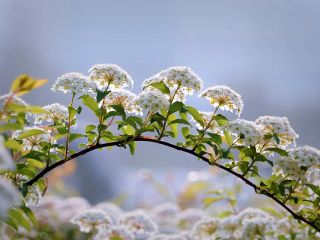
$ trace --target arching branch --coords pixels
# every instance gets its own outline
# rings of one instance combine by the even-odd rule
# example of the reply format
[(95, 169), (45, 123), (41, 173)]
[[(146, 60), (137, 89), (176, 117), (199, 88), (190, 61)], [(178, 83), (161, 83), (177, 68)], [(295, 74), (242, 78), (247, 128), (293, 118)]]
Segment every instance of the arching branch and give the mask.
[(98, 144), (78, 152), (47, 167), (40, 171), (36, 176), (24, 184), (27, 186), (29, 186), (36, 182), (43, 177), (48, 173), (59, 166), (71, 160), (86, 154), (86, 153), (102, 148), (113, 146), (118, 146), (120, 147), (127, 143), (131, 141), (140, 142), (150, 142), (166, 146), (170, 148), (190, 154), (206, 162), (210, 165), (215, 166), (235, 176), (254, 189), (256, 193), (264, 195), (272, 199), (276, 202), (292, 215), (294, 218), (307, 224), (315, 229), (320, 233), (320, 228), (312, 222), (300, 215), (299, 215), (287, 206), (273, 194), (264, 189), (262, 189), (244, 176), (216, 162), (212, 162), (207, 158), (198, 154), (194, 150), (184, 148), (165, 141), (155, 139), (150, 137), (139, 136), (132, 139), (125, 139), (108, 143)]

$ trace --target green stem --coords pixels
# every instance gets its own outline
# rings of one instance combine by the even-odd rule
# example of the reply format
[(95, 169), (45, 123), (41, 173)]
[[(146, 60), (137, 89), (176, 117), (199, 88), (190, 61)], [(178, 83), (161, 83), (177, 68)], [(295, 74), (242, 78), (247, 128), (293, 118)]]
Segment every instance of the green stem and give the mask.
[(169, 112), (171, 106), (177, 93), (180, 88), (181, 84), (180, 83), (177, 87), (177, 88), (173, 94), (170, 98), (168, 110), (164, 121), (162, 130), (160, 134), (159, 135), (158, 140), (161, 140), (165, 131), (165, 130), (167, 126), (167, 122), (170, 115)]
[(206, 126), (205, 127), (202, 133), (198, 139), (192, 150), (195, 150), (200, 143), (204, 137), (206, 132), (210, 127), (210, 126), (214, 119), (215, 115), (218, 110), (220, 106), (219, 104), (215, 109), (210, 120)]
[[(70, 132), (71, 122), (70, 113), (68, 117), (67, 130), (67, 134), (65, 144), (66, 145), (65, 152), (65, 159), (66, 159), (68, 154), (69, 148), (69, 142)], [(74, 107), (73, 106), (74, 99), (76, 94), (74, 93), (72, 93), (72, 97), (71, 101), (69, 105), (70, 107)]]

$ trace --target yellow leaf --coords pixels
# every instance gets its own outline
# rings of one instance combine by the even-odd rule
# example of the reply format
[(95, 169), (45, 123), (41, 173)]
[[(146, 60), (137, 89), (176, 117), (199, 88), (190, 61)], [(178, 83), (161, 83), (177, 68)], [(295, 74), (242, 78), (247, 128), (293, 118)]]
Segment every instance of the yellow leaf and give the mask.
[(14, 93), (18, 96), (24, 95), (25, 94), (36, 88), (37, 88), (45, 84), (48, 81), (45, 79), (34, 79), (30, 76), (25, 74), (21, 74), (14, 80), (11, 86), (10, 91)]

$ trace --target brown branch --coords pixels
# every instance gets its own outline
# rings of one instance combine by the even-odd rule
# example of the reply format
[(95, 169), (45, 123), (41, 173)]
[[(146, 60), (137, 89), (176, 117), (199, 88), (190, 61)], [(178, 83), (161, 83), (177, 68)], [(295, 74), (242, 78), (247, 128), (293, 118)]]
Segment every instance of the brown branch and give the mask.
[(193, 150), (184, 148), (165, 141), (155, 139), (150, 137), (139, 136), (132, 139), (125, 139), (113, 142), (101, 144), (98, 144), (78, 152), (45, 168), (41, 171), (33, 178), (27, 182), (26, 181), (26, 186), (30, 186), (44, 176), (49, 172), (59, 166), (73, 159), (81, 156), (96, 149), (103, 148), (111, 146), (122, 146), (127, 143), (131, 141), (140, 142), (150, 142), (160, 144), (176, 150), (188, 153), (206, 162), (210, 165), (216, 166), (221, 169), (237, 177), (254, 189), (256, 193), (264, 195), (272, 199), (276, 202), (292, 215), (296, 219), (301, 221), (307, 224), (315, 229), (320, 233), (320, 228), (313, 222), (306, 219), (302, 216), (296, 213), (287, 206), (273, 194), (261, 188), (246, 178), (242, 175), (216, 162), (212, 162), (207, 158), (196, 153)]

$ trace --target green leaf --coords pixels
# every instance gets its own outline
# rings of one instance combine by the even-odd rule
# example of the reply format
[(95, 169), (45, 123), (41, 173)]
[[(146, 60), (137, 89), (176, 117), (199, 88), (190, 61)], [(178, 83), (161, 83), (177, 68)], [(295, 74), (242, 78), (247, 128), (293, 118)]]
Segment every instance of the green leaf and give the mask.
[(69, 141), (71, 142), (77, 139), (81, 138), (86, 137), (86, 135), (78, 133), (71, 133), (69, 137)]
[(232, 145), (233, 141), (232, 137), (229, 133), (228, 131), (224, 131), (224, 138), (226, 142), (229, 146)]
[(22, 145), (17, 141), (13, 139), (8, 139), (4, 144), (7, 148), (19, 151), (23, 150), (22, 149)]
[(120, 129), (124, 134), (131, 135), (135, 135), (135, 130), (132, 126), (128, 125), (125, 125), (120, 128)]
[(21, 209), (25, 214), (32, 222), (35, 226), (37, 223), (37, 221), (33, 213), (29, 208), (25, 206), (21, 206)]
[(280, 140), (277, 134), (273, 134), (273, 137), (278, 145), (280, 144)]
[(214, 116), (214, 120), (218, 122), (219, 126), (223, 126), (227, 124), (229, 122), (227, 118), (221, 114), (218, 114)]
[(176, 119), (174, 120), (170, 122), (169, 121), (169, 125), (174, 124), (183, 124), (191, 126), (191, 125), (187, 120), (181, 119)]
[(187, 137), (190, 133), (190, 129), (187, 127), (182, 127), (181, 131), (183, 136), (185, 137), (183, 138), (187, 138)]
[(133, 142), (128, 143), (131, 155), (133, 156), (135, 152), (136, 146), (136, 142), (132, 141)]
[(304, 184), (306, 185), (316, 194), (319, 196), (320, 196), (320, 188), (312, 184)]
[(116, 112), (116, 113), (124, 119), (126, 118), (126, 114), (124, 108), (120, 105), (111, 105), (111, 106)]
[(28, 231), (32, 230), (31, 229), (30, 225), (24, 214), (22, 210), (15, 208), (11, 208), (9, 211), (9, 216), (16, 220), (16, 222)]
[(96, 126), (94, 125), (87, 125), (85, 128), (85, 132), (90, 132), (96, 129)]
[(282, 149), (278, 148), (268, 148), (266, 149), (265, 150), (265, 151), (269, 151), (274, 152), (280, 155), (281, 156), (288, 156), (288, 152)]
[(194, 119), (203, 127), (204, 127), (204, 122), (201, 115), (198, 111), (198, 110), (190, 106), (187, 107), (187, 112), (191, 114)]
[(184, 104), (182, 102), (176, 101), (178, 102), (174, 102), (170, 107), (168, 113), (169, 115), (181, 110), (183, 108)]
[(0, 126), (0, 132), (2, 132), (10, 130), (18, 130), (23, 128), (23, 125), (22, 124), (17, 122), (18, 123), (8, 123), (1, 125)]
[(162, 80), (161, 82), (150, 83), (152, 84), (148, 85), (159, 90), (164, 94), (169, 95), (170, 95), (170, 90), (165, 84)]
[(72, 119), (74, 118), (77, 112), (78, 111), (74, 108), (70, 106), (68, 106), (68, 108), (69, 118)]
[(84, 105), (86, 105), (98, 118), (100, 114), (100, 110), (98, 104), (93, 98), (88, 95), (85, 95), (81, 97)]
[(19, 140), (29, 137), (42, 134), (46, 134), (45, 133), (43, 130), (37, 129), (29, 129), (31, 130), (26, 130), (20, 134), (18, 138)]
[(209, 135), (212, 141), (218, 145), (221, 145), (222, 143), (222, 139), (220, 135), (219, 134), (211, 133), (208, 132), (207, 134)]
[(97, 94), (96, 99), (96, 100), (98, 103), (108, 95), (111, 91), (107, 90), (105, 91), (101, 91), (98, 89), (96, 89)]

